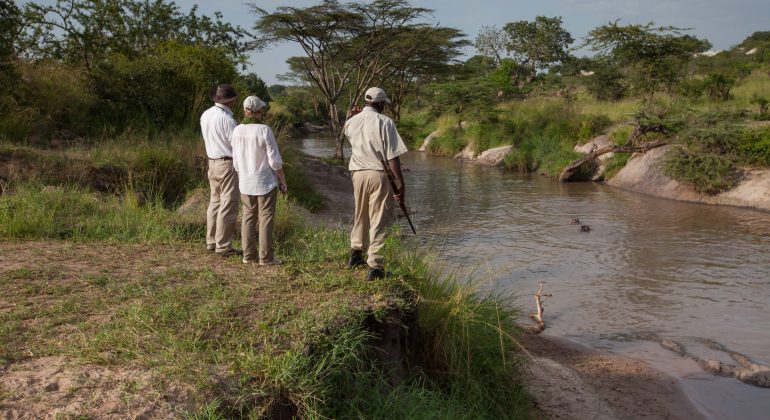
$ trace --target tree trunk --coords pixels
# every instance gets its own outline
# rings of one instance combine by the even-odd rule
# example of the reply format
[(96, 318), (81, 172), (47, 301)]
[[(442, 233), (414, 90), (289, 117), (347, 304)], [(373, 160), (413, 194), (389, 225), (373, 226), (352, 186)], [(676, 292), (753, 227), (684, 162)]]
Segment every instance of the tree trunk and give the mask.
[(344, 151), (343, 149), (344, 139), (341, 126), (340, 125), (339, 117), (336, 103), (331, 103), (333, 104), (329, 104), (329, 110), (330, 124), (333, 135), (336, 140), (335, 147), (335, 153), (334, 158), (339, 160), (344, 161)]
[(668, 140), (663, 140), (644, 144), (638, 147), (614, 145), (606, 146), (573, 161), (562, 171), (559, 177), (559, 182), (568, 182), (573, 175), (575, 171), (585, 164), (592, 161), (598, 157), (607, 153), (614, 152), (624, 153), (643, 152), (666, 145), (670, 143)]

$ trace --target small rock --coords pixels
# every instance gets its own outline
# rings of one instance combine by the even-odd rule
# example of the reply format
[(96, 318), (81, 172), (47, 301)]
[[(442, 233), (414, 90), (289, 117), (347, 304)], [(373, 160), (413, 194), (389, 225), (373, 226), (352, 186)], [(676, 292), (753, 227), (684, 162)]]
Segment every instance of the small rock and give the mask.
[(570, 220), (570, 224), (575, 225), (579, 225), (580, 223), (579, 219), (577, 218), (573, 218)]
[(587, 225), (581, 225), (580, 227), (580, 231), (583, 232), (588, 232), (590, 231), (590, 227)]

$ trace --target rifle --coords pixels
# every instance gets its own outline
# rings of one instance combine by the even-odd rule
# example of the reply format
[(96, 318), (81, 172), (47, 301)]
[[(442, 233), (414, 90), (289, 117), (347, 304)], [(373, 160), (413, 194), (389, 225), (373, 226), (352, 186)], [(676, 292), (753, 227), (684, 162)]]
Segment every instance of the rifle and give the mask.
[[(389, 165), (380, 152), (376, 152), (377, 156), (379, 159), (393, 191), (395, 194), (399, 191), (396, 185), (394, 176), (390, 169)], [(401, 209), (409, 224), (414, 234), (417, 235), (415, 228), (409, 216), (407, 209), (403, 200), (399, 200), (399, 204)]]

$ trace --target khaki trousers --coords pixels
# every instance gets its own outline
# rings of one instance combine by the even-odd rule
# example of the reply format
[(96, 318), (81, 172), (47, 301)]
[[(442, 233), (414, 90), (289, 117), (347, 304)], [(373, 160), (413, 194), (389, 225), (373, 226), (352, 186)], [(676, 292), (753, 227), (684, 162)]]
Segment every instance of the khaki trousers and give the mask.
[(238, 211), (238, 202), (239, 190), (237, 173), (234, 169), (232, 160), (209, 160), (208, 176), (210, 187), (210, 201), (207, 212), (207, 232), (206, 239), (208, 248), (213, 248), (218, 252), (224, 252), (232, 248), (232, 243)]
[(386, 175), (383, 171), (367, 170), (354, 171), (352, 175), (355, 203), (354, 225), (350, 236), (352, 249), (367, 251), (368, 255), (367, 264), (373, 268), (383, 268), (383, 257), (380, 252), (384, 245), (387, 230), (394, 222), (395, 201)]
[(258, 219), (259, 255), (259, 262), (264, 263), (270, 262), (274, 260), (273, 233), (274, 227), (274, 218), (276, 210), (278, 188), (276, 187), (267, 194), (260, 196), (254, 196), (241, 194), (241, 199), (243, 203), (242, 232), (241, 230), (244, 255), (243, 256), (244, 260), (257, 261), (257, 232), (256, 227)]

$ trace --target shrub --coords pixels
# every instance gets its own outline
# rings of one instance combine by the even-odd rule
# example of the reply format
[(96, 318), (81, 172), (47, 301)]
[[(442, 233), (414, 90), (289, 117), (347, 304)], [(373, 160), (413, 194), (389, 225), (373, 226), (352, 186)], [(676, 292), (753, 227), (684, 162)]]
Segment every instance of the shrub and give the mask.
[(694, 100), (700, 98), (703, 94), (706, 87), (703, 80), (695, 79), (689, 79), (681, 82), (679, 86), (679, 91), (681, 95), (689, 99)]
[(703, 83), (704, 89), (706, 93), (712, 100), (723, 101), (730, 99), (730, 91), (735, 85), (735, 79), (726, 75), (718, 73), (712, 73), (707, 76)]
[(738, 140), (738, 151), (742, 159), (746, 161), (747, 163), (766, 167), (770, 167), (770, 127), (765, 127), (758, 130), (746, 130)]
[(722, 156), (711, 153), (693, 153), (681, 147), (675, 147), (667, 157), (664, 169), (665, 174), (679, 181), (692, 185), (696, 191), (711, 195), (727, 190), (735, 186), (737, 179), (732, 162)]

